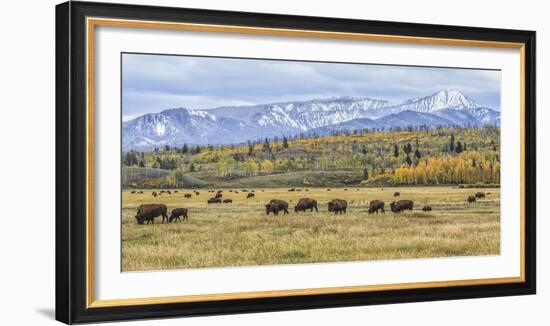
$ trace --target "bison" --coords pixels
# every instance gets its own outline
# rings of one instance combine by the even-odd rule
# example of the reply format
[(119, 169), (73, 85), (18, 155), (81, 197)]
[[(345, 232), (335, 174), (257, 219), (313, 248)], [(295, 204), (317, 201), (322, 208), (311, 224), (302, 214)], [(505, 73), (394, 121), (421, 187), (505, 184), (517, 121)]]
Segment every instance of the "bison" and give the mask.
[(249, 198), (253, 198), (255, 196), (254, 193), (248, 193), (247, 196), (247, 200)]
[(172, 194), (170, 190), (169, 189), (166, 193), (169, 195), (171, 195)]
[(152, 194), (154, 197), (157, 197), (158, 193), (157, 195), (157, 192), (153, 191)]
[(330, 212), (334, 212), (335, 216), (337, 214), (344, 214), (346, 213), (347, 205), (347, 201), (345, 200), (338, 199), (334, 199), (328, 203), (328, 211)]
[(316, 212), (318, 211), (317, 202), (316, 200), (309, 198), (301, 198), (295, 206), (295, 212), (303, 211), (304, 212), (308, 209), (310, 209), (311, 213), (315, 208)]
[(223, 199), (223, 203), (232, 203), (233, 202), (232, 199)]
[(180, 216), (184, 217), (183, 218), (183, 221), (188, 221), (188, 217), (187, 212), (188, 214), (188, 209), (186, 208), (176, 208), (171, 211), (171, 214), (169, 218), (169, 222), (171, 222), (177, 220), (181, 221)]
[(393, 201), (390, 205), (392, 212), (397, 213), (401, 212), (405, 210), (413, 210), (413, 201), (409, 200), (400, 200), (397, 202)]
[(368, 214), (370, 214), (374, 213), (378, 214), (378, 211), (381, 210), (381, 212), (385, 214), (384, 206), (384, 202), (383, 202), (379, 200), (371, 200), (369, 204)]
[(222, 198), (223, 194), (220, 192), (219, 192), (215, 194), (214, 198)]
[(475, 197), (481, 199), (481, 198), (485, 198), (485, 193), (481, 192), (477, 192), (476, 194), (475, 192)]
[(191, 198), (193, 196), (189, 193), (187, 193), (183, 195), (185, 196), (183, 197), (187, 198)]
[(394, 192), (393, 196), (396, 197), (400, 196), (400, 192)]
[(284, 211), (283, 215), (284, 214), (289, 214), (288, 207), (288, 203), (285, 201), (276, 199), (272, 199), (269, 203), (265, 205), (266, 209), (266, 213), (268, 216), (271, 211), (274, 215), (278, 215), (279, 211)]
[(166, 205), (162, 204), (144, 204), (139, 206), (135, 217), (139, 225), (140, 224), (144, 224), (145, 221), (147, 221), (147, 224), (154, 223), (154, 218), (159, 217), (157, 216), (162, 216), (162, 224), (166, 220), (168, 223), (167, 209)]
[(221, 198), (210, 198), (209, 200), (208, 198), (207, 204), (220, 203), (222, 202)]
[(136, 191), (132, 191), (129, 193), (134, 194), (136, 193)]
[(200, 192), (196, 191), (194, 191), (194, 192), (196, 196), (200, 195)]
[(428, 211), (432, 211), (432, 207), (428, 205), (425, 205), (422, 209), (422, 211), (426, 212)]
[(474, 196), (470, 196), (472, 195), (468, 196), (467, 201), (470, 205), (471, 204), (476, 202), (476, 197)]

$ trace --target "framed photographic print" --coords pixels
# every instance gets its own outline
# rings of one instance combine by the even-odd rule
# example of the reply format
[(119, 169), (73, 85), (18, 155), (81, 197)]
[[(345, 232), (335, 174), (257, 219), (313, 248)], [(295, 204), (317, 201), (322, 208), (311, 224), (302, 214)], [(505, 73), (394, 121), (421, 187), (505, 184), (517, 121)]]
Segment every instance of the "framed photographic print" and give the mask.
[(111, 4), (70, 2), (56, 6), (56, 319), (66, 323), (285, 310), (529, 294), (535, 294), (535, 32), (511, 30)]

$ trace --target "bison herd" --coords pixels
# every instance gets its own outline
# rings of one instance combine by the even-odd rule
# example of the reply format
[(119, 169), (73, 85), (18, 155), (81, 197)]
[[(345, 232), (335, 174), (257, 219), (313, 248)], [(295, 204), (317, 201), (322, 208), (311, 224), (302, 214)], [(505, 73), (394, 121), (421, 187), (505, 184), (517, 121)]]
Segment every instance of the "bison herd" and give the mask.
[[(168, 223), (178, 221), (188, 221), (188, 208), (174, 208), (168, 217), (168, 210), (166, 205), (162, 204), (143, 204), (138, 207), (135, 217), (138, 224), (153, 223), (155, 218), (162, 217), (162, 223)], [(289, 203), (283, 200), (277, 199), (271, 199), (265, 206), (266, 214), (278, 215), (282, 211), (284, 215), (289, 214)], [(294, 207), (294, 213), (310, 211), (311, 212), (319, 210), (318, 203), (315, 199), (309, 198), (301, 198)], [(336, 215), (346, 214), (348, 202), (342, 199), (334, 199), (328, 202), (328, 212), (332, 212)], [(411, 200), (398, 200), (390, 203), (390, 208), (393, 213), (399, 213), (405, 211), (412, 211), (415, 203)], [(367, 211), (369, 215), (375, 213), (385, 213), (385, 203), (380, 200), (373, 200), (369, 202)], [(207, 204), (212, 204), (219, 203), (230, 204), (234, 200), (227, 198), (223, 199), (223, 191), (208, 190), (215, 195), (207, 200)], [(466, 201), (470, 204), (474, 203), (478, 200), (486, 197), (489, 193), (478, 192), (473, 195), (469, 195)], [(153, 198), (164, 194), (169, 194), (176, 193), (179, 191), (152, 191)], [(254, 190), (249, 191), (244, 188), (241, 192), (246, 193), (246, 198), (255, 198)], [(422, 211), (427, 212), (432, 211), (432, 207), (428, 205), (423, 205)], [(192, 198), (192, 193), (185, 193), (184, 198)], [(131, 191), (131, 194), (142, 194), (144, 191)], [(394, 192), (393, 197), (400, 197), (400, 192)], [(197, 196), (200, 194), (197, 190), (192, 192)], [(228, 190), (234, 194), (238, 194), (238, 191)], [(288, 190), (292, 192), (299, 190), (293, 188)]]

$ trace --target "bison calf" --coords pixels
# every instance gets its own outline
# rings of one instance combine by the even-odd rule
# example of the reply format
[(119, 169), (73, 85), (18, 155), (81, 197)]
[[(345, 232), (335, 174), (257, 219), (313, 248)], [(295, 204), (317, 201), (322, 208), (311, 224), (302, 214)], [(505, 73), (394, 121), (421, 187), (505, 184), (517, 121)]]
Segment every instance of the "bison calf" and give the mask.
[(188, 221), (188, 209), (186, 208), (176, 208), (171, 211), (171, 214), (168, 221), (171, 222), (177, 220), (181, 221), (180, 217), (183, 217), (183, 221)]
[(422, 209), (422, 211), (428, 212), (426, 211), (432, 211), (432, 207), (428, 205), (425, 205)]
[(471, 204), (476, 202), (476, 197), (474, 196), (470, 196), (472, 195), (468, 196), (467, 201), (470, 205)]

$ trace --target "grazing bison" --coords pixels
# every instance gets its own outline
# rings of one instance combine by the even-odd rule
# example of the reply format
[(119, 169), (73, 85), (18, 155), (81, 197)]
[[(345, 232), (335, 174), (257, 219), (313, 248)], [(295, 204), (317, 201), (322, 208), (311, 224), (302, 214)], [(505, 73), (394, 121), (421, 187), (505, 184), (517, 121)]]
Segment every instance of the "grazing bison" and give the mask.
[(134, 191), (129, 192), (132, 194), (133, 194), (137, 193)]
[(165, 192), (169, 195), (173, 194), (170, 192), (172, 191), (167, 190), (169, 191)]
[(183, 195), (185, 196), (183, 197), (187, 198), (191, 198), (193, 196), (189, 193), (187, 193)]
[(232, 203), (233, 202), (232, 199), (225, 199), (224, 198), (223, 203)]
[(400, 192), (394, 192), (393, 196), (396, 197), (400, 196)]
[(142, 194), (143, 194), (143, 191), (140, 191), (137, 193)]
[(140, 224), (144, 224), (145, 221), (147, 221), (147, 224), (154, 223), (154, 218), (159, 217), (157, 216), (162, 216), (162, 224), (166, 220), (168, 223), (167, 209), (166, 205), (162, 204), (144, 204), (139, 206), (135, 217), (139, 225)]
[(208, 199), (207, 203), (210, 204), (216, 203), (220, 203), (222, 202), (221, 198), (212, 198)]
[(266, 209), (266, 213), (268, 216), (271, 211), (274, 215), (278, 215), (279, 211), (284, 211), (283, 215), (284, 214), (289, 214), (288, 207), (288, 203), (285, 201), (276, 199), (272, 199), (269, 203), (265, 205)]
[(152, 194), (154, 197), (157, 197), (158, 194), (156, 194), (158, 193), (153, 191)]
[(347, 187), (346, 189), (345, 187), (344, 191), (348, 191)]
[(233, 192), (233, 190), (229, 190), (229, 192)]
[(328, 211), (330, 212), (334, 212), (335, 216), (337, 214), (344, 214), (346, 213), (347, 205), (347, 201), (345, 200), (338, 199), (334, 199), (328, 203)]
[(481, 192), (477, 192), (476, 194), (475, 192), (475, 197), (481, 199), (481, 198), (485, 198), (485, 193)]
[(428, 212), (426, 211), (432, 211), (432, 207), (428, 205), (425, 205), (422, 209), (422, 211)]
[(326, 189), (326, 191), (331, 191), (330, 187), (329, 189)]
[(397, 213), (401, 212), (405, 210), (413, 210), (413, 201), (409, 200), (400, 200), (397, 202), (393, 201), (390, 205), (392, 212)]
[(378, 214), (378, 211), (381, 210), (381, 212), (385, 214), (384, 206), (384, 202), (383, 202), (379, 200), (371, 200), (369, 204), (368, 214), (370, 214), (374, 213)]
[(222, 198), (223, 194), (219, 192), (217, 193), (216, 193), (214, 198)]
[(161, 189), (160, 194), (165, 193), (165, 192), (166, 191), (162, 190)]
[(316, 200), (308, 198), (301, 198), (295, 207), (295, 212), (303, 211), (304, 212), (308, 209), (310, 209), (311, 213), (315, 208), (316, 212), (318, 211), (317, 202)]
[(169, 222), (171, 222), (177, 220), (181, 221), (180, 216), (184, 217), (183, 218), (183, 221), (188, 221), (188, 217), (187, 212), (188, 214), (188, 209), (186, 208), (176, 208), (171, 211), (171, 214), (169, 218)]
[(253, 198), (255, 196), (254, 193), (248, 193), (247, 196), (247, 200), (249, 198)]
[(467, 201), (470, 205), (471, 204), (476, 202), (476, 197), (474, 196), (470, 196), (472, 195), (468, 196)]
[(248, 190), (244, 189), (243, 188), (242, 192), (248, 192)]
[(292, 188), (287, 191), (291, 192), (294, 192), (295, 190), (295, 188)]
[(174, 193), (178, 193), (178, 190), (175, 190)]
[(196, 196), (200, 195), (200, 192), (196, 191), (194, 191), (194, 192)]

